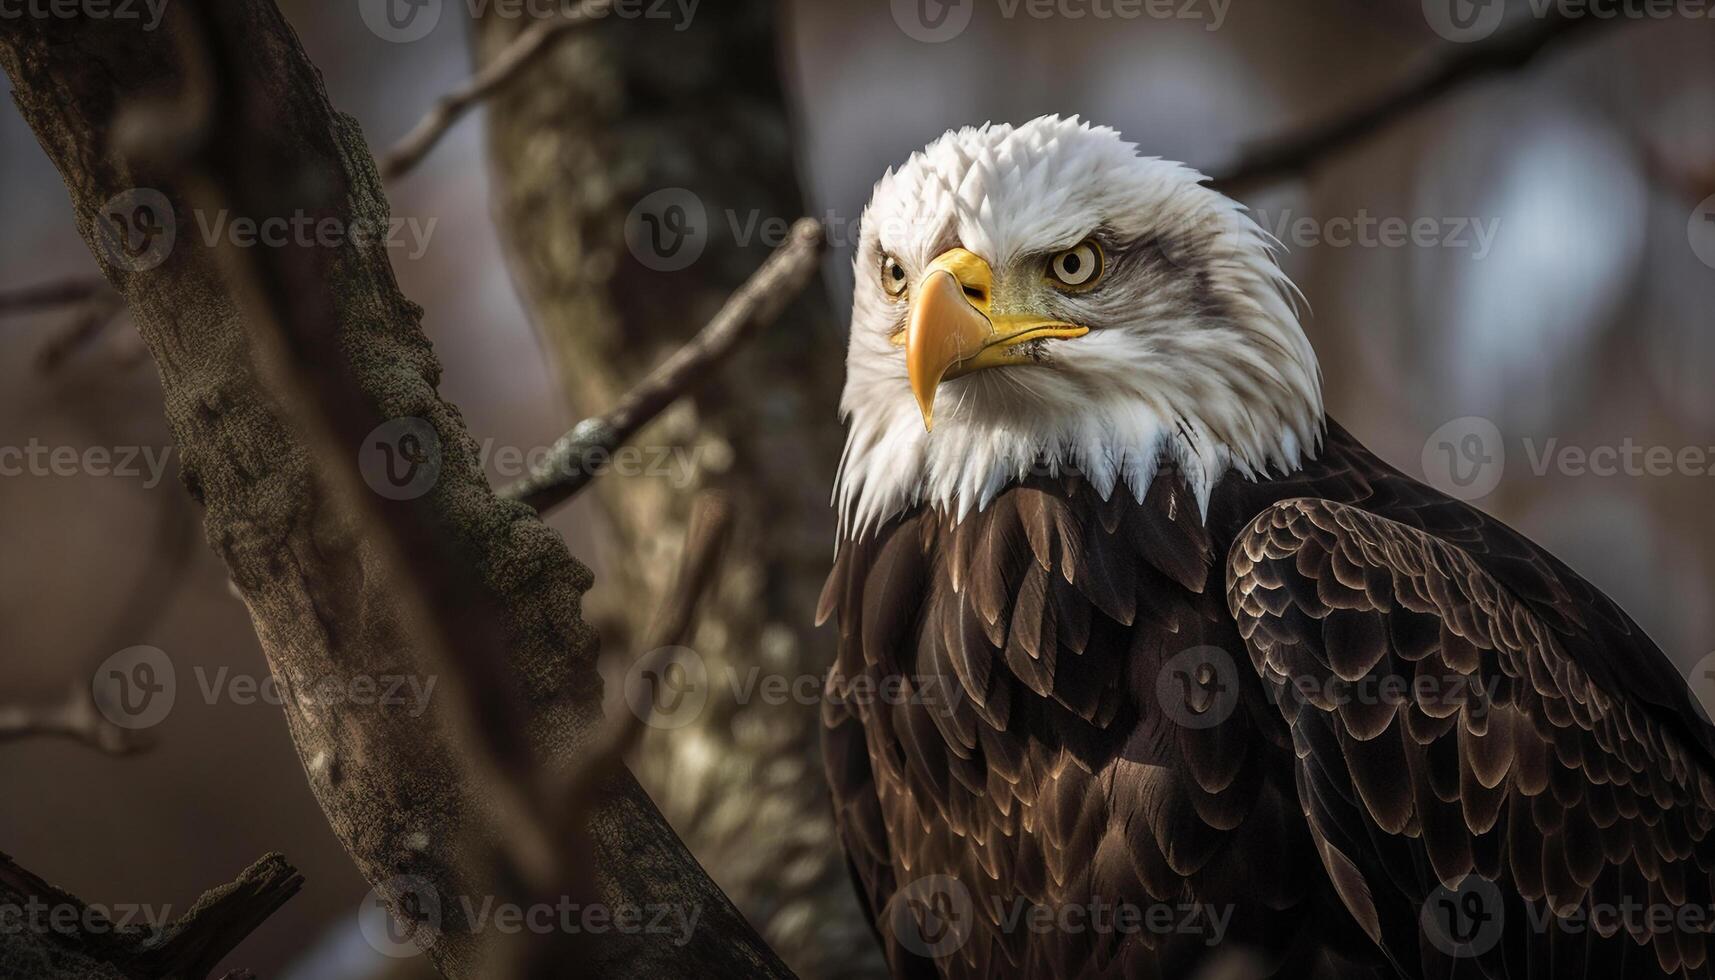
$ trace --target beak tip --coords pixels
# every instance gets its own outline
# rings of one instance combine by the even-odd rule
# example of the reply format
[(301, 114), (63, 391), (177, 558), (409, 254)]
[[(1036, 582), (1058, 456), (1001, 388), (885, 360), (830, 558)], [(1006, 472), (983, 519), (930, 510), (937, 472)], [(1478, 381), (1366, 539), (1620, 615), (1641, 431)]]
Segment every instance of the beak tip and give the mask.
[(931, 388), (927, 391), (914, 392), (926, 432), (932, 431), (933, 423), (934, 390)]

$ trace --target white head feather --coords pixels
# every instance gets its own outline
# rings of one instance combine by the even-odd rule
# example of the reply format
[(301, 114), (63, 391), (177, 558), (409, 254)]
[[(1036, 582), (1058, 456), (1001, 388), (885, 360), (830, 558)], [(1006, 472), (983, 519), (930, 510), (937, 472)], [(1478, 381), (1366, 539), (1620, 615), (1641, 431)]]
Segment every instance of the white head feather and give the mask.
[[(1230, 469), (1250, 478), (1294, 470), (1317, 451), (1324, 422), (1319, 366), (1295, 312), (1296, 291), (1275, 263), (1272, 240), (1234, 201), (1203, 185), (1205, 177), (1177, 163), (1142, 156), (1113, 129), (1047, 115), (1020, 126), (992, 125), (949, 132), (880, 180), (862, 219), (842, 415), (851, 426), (834, 493), (843, 538), (860, 536), (908, 507), (924, 502), (959, 519), (986, 506), (1005, 486), (1033, 473), (1078, 469), (1105, 498), (1122, 484), (1141, 502), (1163, 458), (1176, 462), (1206, 513), (1210, 492)], [(1048, 342), (1037, 364), (979, 371), (941, 384), (933, 431), (927, 433), (908, 382), (904, 352), (888, 339), (904, 326), (910, 297), (890, 297), (879, 279), (884, 254), (900, 263), (913, 284), (937, 255), (961, 245), (991, 264), (997, 294), (1093, 329), (1081, 338)], [(1071, 293), (1053, 288), (1044, 275), (1048, 257), (1093, 235), (1109, 254), (1101, 281), (1088, 291)]]

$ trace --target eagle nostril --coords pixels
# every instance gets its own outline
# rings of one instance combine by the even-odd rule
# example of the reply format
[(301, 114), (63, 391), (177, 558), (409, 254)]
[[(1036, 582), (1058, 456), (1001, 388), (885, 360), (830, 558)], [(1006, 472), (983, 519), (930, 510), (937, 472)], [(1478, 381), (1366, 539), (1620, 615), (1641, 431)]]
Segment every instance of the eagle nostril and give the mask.
[(973, 301), (984, 301), (987, 297), (987, 291), (981, 287), (969, 285), (963, 285), (963, 293)]

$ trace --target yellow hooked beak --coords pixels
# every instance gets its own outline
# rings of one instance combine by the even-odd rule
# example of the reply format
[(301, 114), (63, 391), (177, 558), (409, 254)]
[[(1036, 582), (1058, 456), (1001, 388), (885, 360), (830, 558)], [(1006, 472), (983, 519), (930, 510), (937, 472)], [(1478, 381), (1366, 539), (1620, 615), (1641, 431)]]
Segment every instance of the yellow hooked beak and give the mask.
[(932, 429), (934, 397), (941, 382), (987, 368), (1036, 363), (1033, 358), (1016, 348), (1042, 338), (1078, 338), (1090, 332), (1088, 327), (1026, 314), (991, 314), (993, 275), (988, 263), (967, 249), (955, 248), (937, 257), (916, 286), (903, 341), (910, 385), (919, 405), (926, 429)]

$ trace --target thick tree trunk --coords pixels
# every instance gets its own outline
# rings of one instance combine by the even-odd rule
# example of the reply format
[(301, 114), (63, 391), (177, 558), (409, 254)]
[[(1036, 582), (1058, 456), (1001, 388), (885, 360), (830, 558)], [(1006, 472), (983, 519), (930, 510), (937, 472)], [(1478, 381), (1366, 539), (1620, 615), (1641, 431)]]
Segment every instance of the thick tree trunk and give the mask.
[[(832, 826), (818, 754), (819, 723), (813, 697), (775, 705), (740, 695), (757, 670), (794, 679), (793, 690), (819, 693), (826, 641), (812, 631), (813, 608), (830, 559), (834, 531), (828, 497), (842, 436), (836, 415), (845, 348), (824, 290), (813, 287), (785, 317), (639, 442), (694, 447), (701, 471), (691, 486), (655, 477), (601, 478), (600, 505), (611, 527), (610, 551), (595, 556), (606, 594), (589, 608), (610, 649), (625, 650), (640, 636), (662, 590), (698, 483), (730, 488), (737, 524), (724, 586), (706, 609), (697, 648), (710, 684), (708, 708), (688, 727), (654, 734), (634, 757), (634, 770), (700, 860), (796, 970), (816, 978), (874, 975), (882, 966), (848, 880)], [(691, 333), (755, 265), (761, 252), (805, 206), (794, 170), (792, 131), (778, 70), (776, 5), (768, 0), (744, 0), (700, 10), (690, 23), (611, 15), (571, 38), (490, 103), (488, 122), (497, 221), (519, 283), (574, 416), (598, 413)], [(485, 65), (530, 22), (491, 6), (474, 27), (475, 58)], [(688, 235), (681, 251), (673, 251), (675, 229)]]
[[(448, 596), (499, 649), (525, 751), (546, 768), (566, 769), (588, 754), (602, 720), (594, 638), (579, 612), (591, 576), (527, 507), (495, 498), (456, 408), (436, 395), (439, 366), (419, 327), (420, 309), (400, 295), (380, 235), (358, 240), (353, 231), (387, 228), (387, 208), (368, 149), (352, 120), (333, 112), (316, 71), (270, 0), (211, 0), (172, 5), (160, 30), (147, 33), (122, 20), (25, 17), (0, 32), (0, 63), (12, 79), (17, 104), (66, 182), (81, 232), (119, 290), (157, 363), (186, 488), (204, 505), (207, 539), (226, 562), (286, 698), (285, 714), (317, 799), (365, 876), (387, 895), (437, 899), (442, 923), (429, 954), (448, 977), (482, 977), (500, 936), (472, 929), (463, 902), (514, 895), (518, 885), (498, 879), (493, 855), (508, 826), (490, 791), (496, 776), (473, 765), (465, 750), (469, 722), (447, 675), (423, 712), (380, 697), (325, 700), (326, 691), (360, 692), (363, 680), (445, 675), (421, 653), (423, 596), (401, 595), (405, 576), (363, 515), (377, 508), (350, 492), (361, 447), (305, 443), (320, 406), (275, 398), (279, 359), (338, 376), (376, 419), (420, 419), (422, 441), (439, 443), (438, 472), (409, 511), (426, 532), (440, 578), (466, 587)], [(690, 857), (628, 773), (604, 781), (587, 803), (595, 899), (611, 908), (671, 905), (698, 918), (687, 943), (659, 933), (612, 931), (589, 942), (586, 968), (601, 976), (784, 975), (783, 967)], [(204, 239), (216, 222), (307, 216), (316, 234), (274, 249)], [(278, 304), (279, 350), (257, 347), (269, 302)], [(232, 214), (202, 213), (211, 187), (227, 189)], [(206, 144), (193, 123), (203, 111), (216, 113)], [(229, 275), (250, 267), (252, 281)]]

